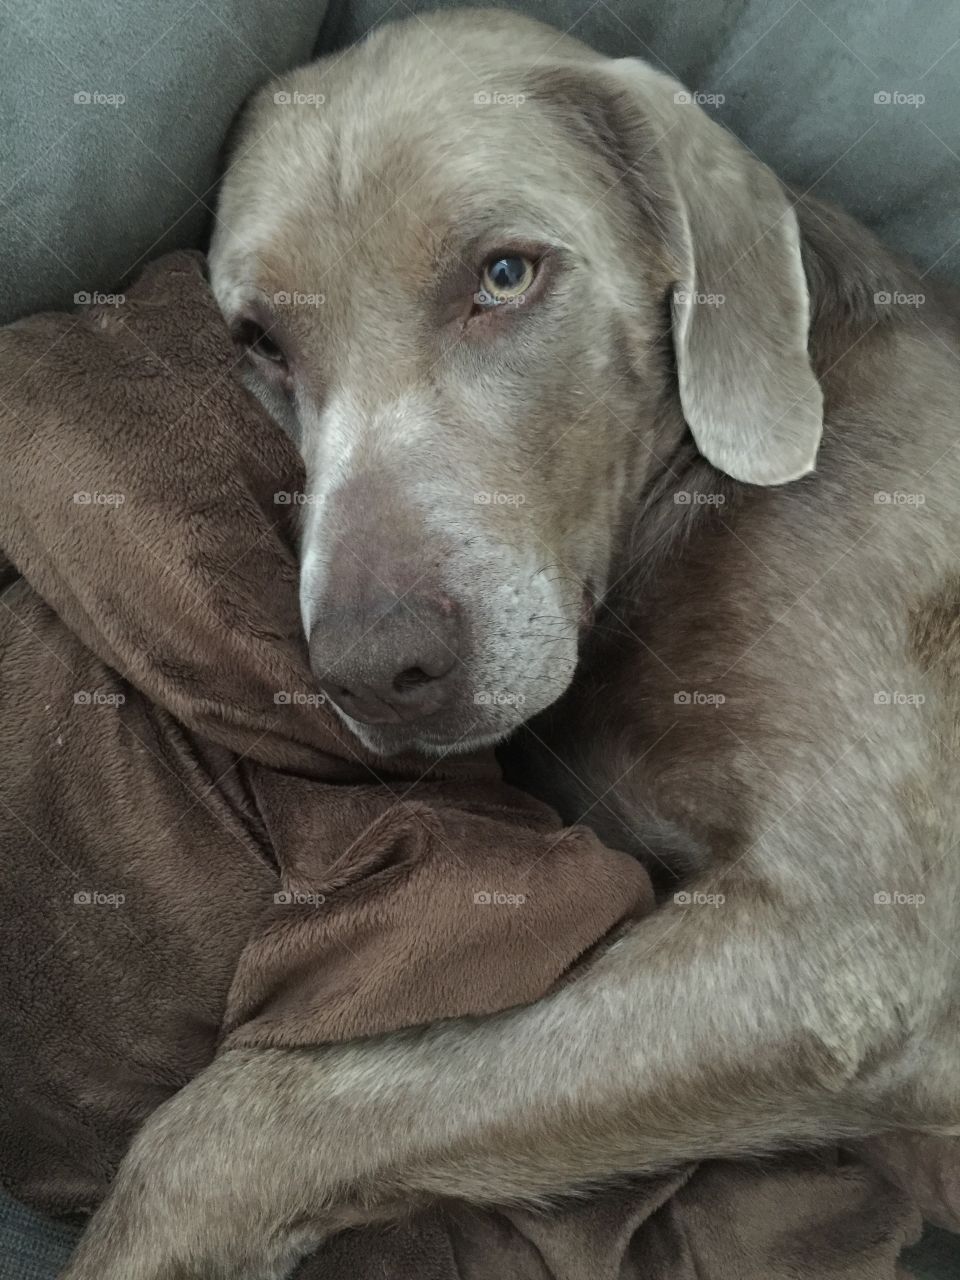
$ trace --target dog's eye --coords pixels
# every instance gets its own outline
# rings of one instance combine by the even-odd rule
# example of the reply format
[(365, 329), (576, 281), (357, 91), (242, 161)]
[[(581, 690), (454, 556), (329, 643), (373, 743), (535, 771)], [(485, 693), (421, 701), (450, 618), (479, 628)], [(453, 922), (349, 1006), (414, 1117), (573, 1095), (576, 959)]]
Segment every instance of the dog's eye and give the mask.
[(249, 319), (244, 319), (235, 327), (235, 337), (240, 346), (249, 354), (274, 364), (282, 366), (286, 366), (286, 358), (280, 346), (259, 323)]
[(481, 277), (481, 285), (478, 301), (483, 305), (494, 306), (509, 302), (518, 303), (533, 283), (536, 273), (536, 264), (526, 256), (503, 254), (491, 258), (484, 266)]

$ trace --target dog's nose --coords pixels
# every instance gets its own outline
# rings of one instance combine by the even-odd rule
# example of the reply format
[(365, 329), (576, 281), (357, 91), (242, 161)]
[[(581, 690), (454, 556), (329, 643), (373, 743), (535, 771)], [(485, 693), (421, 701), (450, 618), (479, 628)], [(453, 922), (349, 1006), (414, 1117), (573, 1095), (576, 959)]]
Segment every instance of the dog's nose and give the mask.
[(350, 717), (371, 724), (397, 723), (422, 718), (449, 704), (453, 693), (460, 653), (460, 610), (447, 596), (418, 594), (365, 603), (363, 608), (340, 607), (320, 608), (311, 632), (309, 646), (311, 666), (324, 693)]

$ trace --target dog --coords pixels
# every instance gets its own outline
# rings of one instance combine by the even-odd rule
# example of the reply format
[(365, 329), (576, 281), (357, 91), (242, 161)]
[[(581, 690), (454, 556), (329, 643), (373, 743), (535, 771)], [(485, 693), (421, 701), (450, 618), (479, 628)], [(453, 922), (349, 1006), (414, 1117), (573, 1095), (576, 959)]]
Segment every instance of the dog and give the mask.
[(661, 871), (662, 908), (609, 944), (576, 978), (534, 1006), (339, 1047), (226, 1053), (147, 1121), (66, 1274), (73, 1280), (278, 1277), (331, 1231), (396, 1215), (443, 1195), (480, 1203), (529, 1203), (695, 1158), (740, 1156), (902, 1127), (957, 1132), (958, 999), (960, 648), (958, 298), (888, 252), (846, 216), (786, 188), (669, 78), (634, 59), (612, 60), (518, 15), (465, 11), (413, 18), (267, 86), (246, 109), (223, 186), (211, 255), (211, 284), (242, 351), (248, 382), (299, 445), (306, 463), (301, 604), (315, 674), (357, 736), (379, 752), (467, 750), (514, 735), (515, 768), (543, 795)]

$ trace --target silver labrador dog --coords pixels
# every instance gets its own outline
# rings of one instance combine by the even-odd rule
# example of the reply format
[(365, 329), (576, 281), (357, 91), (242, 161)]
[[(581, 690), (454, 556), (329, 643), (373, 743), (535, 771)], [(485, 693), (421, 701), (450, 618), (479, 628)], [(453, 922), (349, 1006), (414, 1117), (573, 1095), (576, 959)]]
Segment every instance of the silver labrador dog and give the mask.
[(899, 1126), (957, 1131), (960, 669), (960, 310), (954, 297), (887, 253), (846, 217), (791, 193), (668, 78), (635, 60), (608, 60), (540, 25), (501, 13), (458, 12), (405, 22), (265, 88), (246, 111), (226, 179), (212, 254), (212, 281), (259, 395), (300, 443), (309, 475), (303, 534), (302, 611), (316, 674), (358, 736), (386, 754), (411, 746), (437, 753), (500, 740), (525, 719), (521, 748), (529, 778), (611, 839), (684, 880), (659, 911), (612, 944), (578, 979), (531, 1008), (318, 1051), (227, 1052), (147, 1122), (67, 1273), (72, 1280), (277, 1277), (325, 1234), (446, 1195), (482, 1202), (528, 1201), (695, 1157), (734, 1156)]

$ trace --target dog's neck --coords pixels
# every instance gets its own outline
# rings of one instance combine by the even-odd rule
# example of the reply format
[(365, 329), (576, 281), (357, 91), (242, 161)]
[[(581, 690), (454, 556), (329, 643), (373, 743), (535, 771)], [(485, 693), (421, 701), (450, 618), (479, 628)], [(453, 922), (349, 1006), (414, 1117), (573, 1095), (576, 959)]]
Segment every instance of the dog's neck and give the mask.
[(912, 263), (899, 257), (868, 233), (853, 219), (834, 206), (806, 197), (800, 197), (795, 207), (800, 228), (803, 263), (810, 296), (810, 355), (816, 374), (823, 382), (840, 356), (851, 349), (872, 329), (904, 321), (903, 309), (877, 304), (884, 295), (925, 291)]

